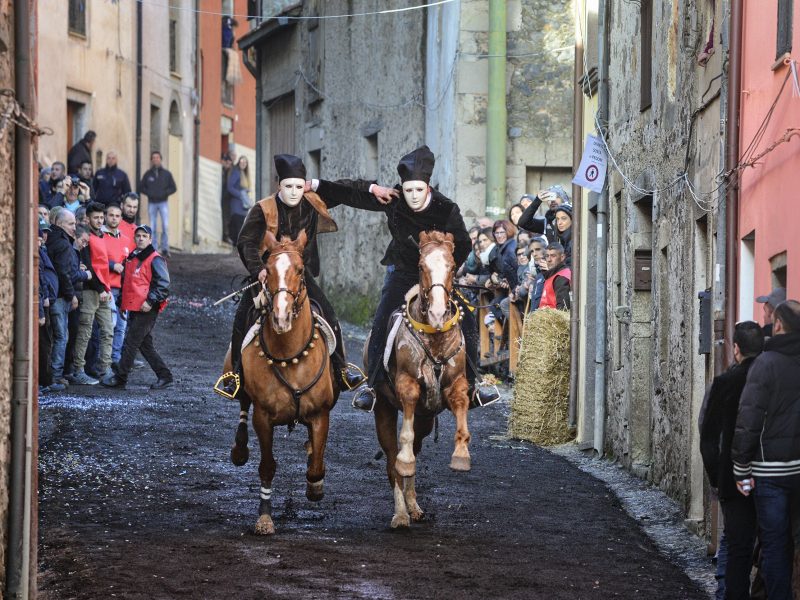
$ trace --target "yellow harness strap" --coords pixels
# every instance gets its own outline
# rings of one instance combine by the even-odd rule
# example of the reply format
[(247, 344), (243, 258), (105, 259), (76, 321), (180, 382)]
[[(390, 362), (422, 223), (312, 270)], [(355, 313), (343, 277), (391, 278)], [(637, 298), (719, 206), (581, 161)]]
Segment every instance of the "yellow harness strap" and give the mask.
[(455, 309), (454, 315), (443, 324), (442, 328), (437, 329), (428, 324), (417, 321), (410, 314), (410, 302), (419, 295), (416, 294), (407, 301), (405, 309), (406, 314), (406, 318), (414, 330), (420, 333), (433, 334), (446, 332), (453, 328), (459, 321), (461, 317), (459, 305), (451, 299), (450, 301)]

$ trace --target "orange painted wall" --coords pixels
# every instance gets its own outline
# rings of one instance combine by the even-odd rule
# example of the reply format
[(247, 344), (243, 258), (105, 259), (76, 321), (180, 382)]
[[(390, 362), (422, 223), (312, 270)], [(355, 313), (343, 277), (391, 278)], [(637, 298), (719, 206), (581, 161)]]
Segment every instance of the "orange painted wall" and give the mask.
[[(245, 67), (236, 43), (233, 44), (239, 58), (242, 82), (234, 88), (234, 103), (231, 108), (222, 104), (222, 17), (217, 14), (208, 14), (200, 13), (200, 19), (201, 79), (202, 83), (200, 117), (200, 155), (219, 162), (221, 154), (221, 116), (227, 116), (233, 120), (233, 134), (234, 142), (255, 149), (256, 132), (255, 113), (255, 79)], [(249, 26), (245, 17), (247, 10), (247, 0), (234, 0), (234, 13), (239, 24), (234, 30), (234, 35), (237, 40), (247, 32)], [(199, 9), (211, 13), (222, 13), (222, 0), (200, 0)]]
[[(772, 287), (770, 259), (783, 252), (787, 252), (787, 292), (789, 298), (800, 298), (800, 137), (795, 137), (788, 143), (782, 144), (763, 158), (760, 164), (743, 172), (740, 192), (739, 239), (755, 231), (755, 295), (768, 294)], [(754, 138), (778, 93), (790, 67), (783, 65), (773, 71), (771, 67), (776, 61), (777, 11), (778, 0), (751, 0), (744, 2), (743, 56), (740, 151), (740, 157)], [(791, 74), (756, 154), (766, 149), (782, 136), (788, 128), (800, 128), (800, 98), (793, 97)], [(800, 59), (800, 2), (794, 1), (792, 56), (795, 60)], [(759, 320), (762, 312), (761, 305), (754, 304), (754, 314)]]

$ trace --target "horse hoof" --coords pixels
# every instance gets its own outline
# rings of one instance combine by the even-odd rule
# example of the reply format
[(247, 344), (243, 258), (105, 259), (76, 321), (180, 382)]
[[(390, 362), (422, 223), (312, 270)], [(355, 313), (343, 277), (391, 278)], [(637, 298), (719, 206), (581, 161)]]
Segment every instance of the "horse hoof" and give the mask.
[(272, 535), (275, 533), (275, 529), (274, 524), (270, 516), (265, 514), (260, 516), (256, 524), (255, 529), (255, 533), (259, 535)]
[(410, 525), (410, 519), (407, 513), (403, 515), (394, 515), (391, 524), (391, 528), (394, 529), (401, 528), (399, 527), (408, 528)]
[(307, 487), (306, 496), (309, 501), (318, 502), (322, 500), (324, 496), (323, 480), (313, 483), (307, 481)]
[(465, 472), (471, 470), (471, 460), (470, 456), (462, 457), (453, 456), (451, 459), (450, 468), (455, 471)]
[(237, 430), (235, 436), (235, 445), (246, 447), (248, 444), (248, 433), (247, 424), (242, 422), (237, 426)]
[(424, 513), (421, 509), (417, 508), (418, 509), (412, 509), (409, 514), (410, 514), (410, 521), (417, 523), (423, 521), (424, 517)]
[(410, 477), (415, 475), (415, 461), (413, 460), (409, 462), (402, 461), (397, 459), (395, 463), (395, 469), (398, 475), (402, 477)]
[(234, 445), (231, 449), (230, 457), (232, 463), (236, 466), (241, 466), (245, 465), (248, 461), (249, 457), (249, 450), (247, 446)]

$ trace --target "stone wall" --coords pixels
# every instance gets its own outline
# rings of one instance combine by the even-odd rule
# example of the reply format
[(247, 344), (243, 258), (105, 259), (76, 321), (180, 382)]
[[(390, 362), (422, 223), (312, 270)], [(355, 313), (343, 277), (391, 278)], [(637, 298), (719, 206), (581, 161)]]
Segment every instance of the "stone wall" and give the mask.
[[(684, 504), (689, 518), (702, 519), (704, 486), (697, 437), (697, 418), (706, 384), (710, 382), (712, 356), (699, 354), (699, 292), (721, 284), (712, 282), (714, 236), (718, 220), (713, 206), (693, 201), (683, 182), (664, 189), (687, 169), (689, 180), (701, 188), (710, 189), (721, 160), (720, 102), (715, 96), (723, 66), (721, 49), (704, 69), (694, 59), (706, 41), (713, 16), (710, 2), (691, 0), (685, 3), (653, 3), (652, 107), (640, 109), (640, 7), (634, 4), (614, 3), (611, 19), (609, 145), (624, 172), (636, 185), (629, 185), (616, 173), (611, 179), (609, 217), (610, 222), (608, 324), (609, 371), (607, 397), (606, 449), (630, 469), (656, 483)], [(636, 260), (651, 256), (652, 290), (636, 290), (634, 284)], [(717, 3), (717, 23), (721, 23), (725, 3)], [(647, 195), (635, 187), (661, 191)]]
[[(14, 318), (4, 318), (0, 324), (0, 398), (4, 400), (0, 404), (0, 585), (5, 589), (7, 554), (8, 494), (10, 459), (10, 421), (13, 375), (13, 346)], [(14, 241), (14, 167), (14, 128), (11, 124), (4, 132), (0, 144), (0, 220), (4, 225), (0, 230), (0, 302), (9, 312), (14, 305), (15, 264)], [(0, 11), (0, 87), (14, 89), (13, 44), (13, 10)]]

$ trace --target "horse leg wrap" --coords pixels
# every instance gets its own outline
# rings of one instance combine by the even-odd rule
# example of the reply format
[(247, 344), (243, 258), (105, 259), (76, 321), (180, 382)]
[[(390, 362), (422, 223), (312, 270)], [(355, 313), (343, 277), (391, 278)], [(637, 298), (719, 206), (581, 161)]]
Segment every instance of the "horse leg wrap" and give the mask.
[(262, 486), (260, 489), (260, 496), (259, 515), (271, 515), (272, 508), (271, 501), (271, 488), (266, 488)]
[(319, 501), (323, 499), (324, 493), (324, 479), (320, 479), (319, 481), (313, 483), (307, 480), (307, 490), (306, 495), (308, 500), (313, 501)]

